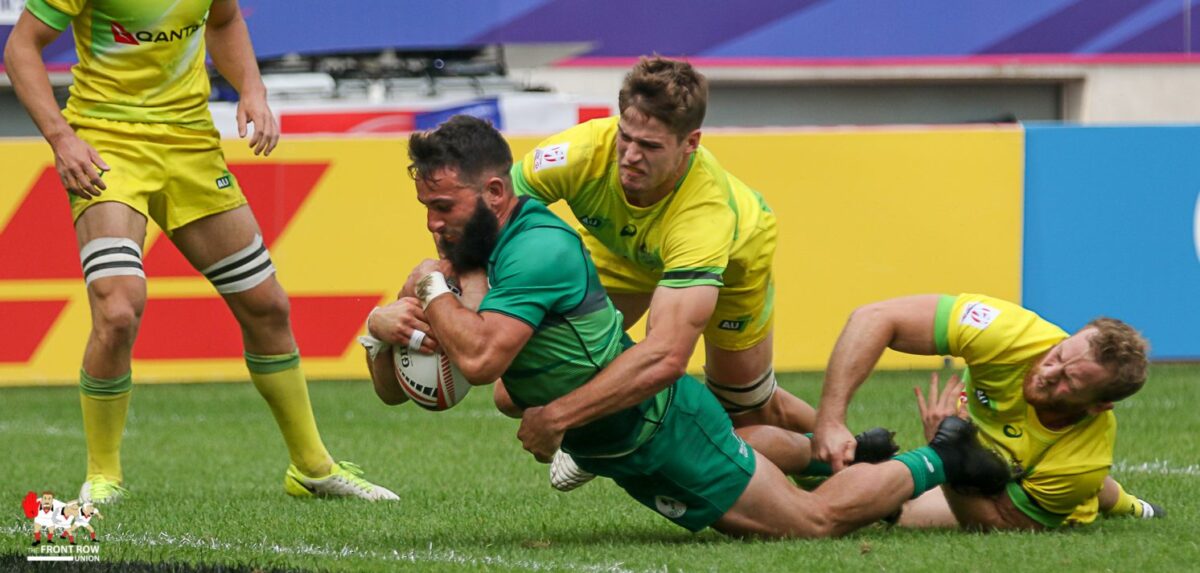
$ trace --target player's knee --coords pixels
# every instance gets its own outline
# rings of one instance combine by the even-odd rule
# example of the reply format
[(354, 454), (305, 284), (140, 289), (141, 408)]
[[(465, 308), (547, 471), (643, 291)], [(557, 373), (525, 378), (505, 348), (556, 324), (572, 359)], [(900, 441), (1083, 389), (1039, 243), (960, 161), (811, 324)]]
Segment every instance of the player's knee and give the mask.
[(235, 312), (243, 323), (262, 324), (285, 326), (289, 323), (290, 309), (290, 302), (283, 290), (279, 288), (262, 289), (239, 298)]
[(132, 343), (137, 334), (144, 305), (144, 299), (114, 293), (110, 296), (94, 298), (93, 307), (93, 330), (96, 336), (104, 343), (111, 345), (127, 345)]
[(818, 500), (805, 515), (804, 536), (812, 538), (830, 538), (841, 534), (841, 524), (836, 513), (830, 505)]

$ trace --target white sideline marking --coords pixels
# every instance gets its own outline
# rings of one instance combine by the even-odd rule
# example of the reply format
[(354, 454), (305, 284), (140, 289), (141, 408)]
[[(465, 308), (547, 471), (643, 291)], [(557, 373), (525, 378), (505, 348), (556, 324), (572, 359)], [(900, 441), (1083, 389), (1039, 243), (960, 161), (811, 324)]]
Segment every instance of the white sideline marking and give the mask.
[[(625, 568), (622, 563), (592, 564), (514, 559), (491, 555), (475, 556), (451, 550), (434, 549), (431, 543), (426, 550), (411, 549), (407, 550), (375, 551), (344, 545), (339, 548), (306, 544), (293, 546), (257, 543), (245, 544), (234, 543), (208, 537), (176, 536), (166, 533), (155, 535), (134, 535), (117, 532), (105, 532), (102, 537), (106, 541), (119, 541), (137, 545), (185, 547), (218, 550), (244, 550), (285, 555), (303, 555), (325, 557), (355, 557), (373, 560), (406, 562), (414, 564), (429, 563), (453, 564), (480, 567), (505, 567), (530, 571), (565, 570), (589, 573), (638, 573), (634, 570)], [(0, 532), (11, 535), (28, 534), (28, 525), (0, 528)]]
[(1200, 465), (1194, 464), (1183, 466), (1173, 466), (1170, 461), (1156, 460), (1151, 462), (1135, 463), (1131, 463), (1120, 461), (1113, 464), (1112, 469), (1112, 473), (1127, 473), (1169, 475), (1200, 476)]

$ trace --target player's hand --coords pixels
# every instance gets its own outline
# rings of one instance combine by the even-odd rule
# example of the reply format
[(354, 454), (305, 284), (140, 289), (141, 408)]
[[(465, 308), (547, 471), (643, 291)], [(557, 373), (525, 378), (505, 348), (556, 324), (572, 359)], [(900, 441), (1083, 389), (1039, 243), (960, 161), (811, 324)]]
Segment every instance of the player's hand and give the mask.
[(454, 275), (452, 267), (449, 261), (444, 259), (425, 259), (414, 268), (406, 282), (406, 288), (410, 283), (415, 286), (424, 277), (433, 272), (440, 272), (447, 277), (451, 277)]
[(560, 449), (561, 444), (565, 430), (558, 428), (549, 409), (545, 407), (532, 407), (524, 410), (517, 436), (521, 441), (524, 448), (532, 454), (540, 463), (550, 463), (555, 452)]
[(431, 354), (437, 350), (439, 346), (427, 321), (419, 301), (412, 297), (405, 297), (373, 311), (368, 318), (367, 325), (368, 332), (376, 338), (394, 346), (408, 346), (413, 337), (414, 329), (425, 333), (424, 340), (420, 343), (419, 351), (425, 354)]
[(837, 422), (818, 422), (811, 443), (814, 456), (819, 460), (830, 464), (834, 473), (837, 473), (853, 462), (855, 454), (857, 443), (853, 435), (843, 423)]
[(944, 391), (939, 393), (939, 376), (938, 372), (932, 372), (928, 396), (924, 395), (919, 387), (914, 387), (919, 411), (922, 421), (926, 440), (932, 440), (941, 422), (948, 417), (957, 416), (966, 420), (967, 416), (960, 399), (964, 386), (958, 374), (953, 375), (948, 382)]
[(55, 166), (64, 187), (68, 192), (84, 199), (90, 199), (100, 196), (102, 191), (107, 188), (102, 178), (102, 173), (110, 169), (95, 149), (72, 132), (68, 132), (50, 141), (55, 158)]
[(260, 91), (248, 91), (240, 95), (236, 113), (239, 137), (246, 137), (248, 129), (248, 124), (253, 124), (254, 130), (249, 142), (249, 147), (254, 150), (255, 155), (269, 156), (277, 144), (280, 136), (279, 127), (274, 115), (267, 104), (265, 89)]

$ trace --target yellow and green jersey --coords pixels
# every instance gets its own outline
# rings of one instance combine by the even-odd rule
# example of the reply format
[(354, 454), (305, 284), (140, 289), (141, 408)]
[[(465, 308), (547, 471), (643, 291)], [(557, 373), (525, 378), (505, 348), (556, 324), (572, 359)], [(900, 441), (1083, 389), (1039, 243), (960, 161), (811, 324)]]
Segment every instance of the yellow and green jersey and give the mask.
[(618, 116), (587, 122), (546, 139), (511, 170), (517, 194), (531, 196), (546, 204), (564, 199), (587, 231), (612, 251), (656, 277), (658, 285), (677, 288), (700, 285), (735, 286), (741, 283), (759, 251), (752, 239), (760, 228), (773, 228), (773, 214), (758, 193), (724, 170), (707, 149), (701, 147), (690, 157), (687, 172), (670, 195), (651, 206), (640, 207), (629, 204), (620, 183), (616, 145)]
[(170, 123), (198, 129), (211, 129), (212, 121), (206, 104), (210, 93), (210, 84), (205, 65), (205, 26), (212, 0), (28, 0), (25, 8), (41, 21), (60, 32), (73, 24), (78, 63), (72, 68), (73, 78), (66, 113), (68, 118), (95, 118), (134, 123)]
[(956, 297), (943, 296), (939, 302), (935, 322), (935, 339), (939, 353), (963, 358), (968, 366), (965, 378), (969, 412), (981, 432), (981, 440), (1024, 470), (1023, 476), (1009, 486), (1008, 494), (1018, 508), (1035, 521), (1054, 528), (1066, 521), (1084, 523), (1094, 520), (1097, 508), (1097, 495), (1109, 471), (1116, 434), (1116, 419), (1111, 411), (1088, 417), (1069, 427), (1055, 430), (1045, 428), (1023, 397), (1023, 382), (1042, 357), (1069, 334), (1030, 311), (1010, 302), (977, 294), (963, 294)]

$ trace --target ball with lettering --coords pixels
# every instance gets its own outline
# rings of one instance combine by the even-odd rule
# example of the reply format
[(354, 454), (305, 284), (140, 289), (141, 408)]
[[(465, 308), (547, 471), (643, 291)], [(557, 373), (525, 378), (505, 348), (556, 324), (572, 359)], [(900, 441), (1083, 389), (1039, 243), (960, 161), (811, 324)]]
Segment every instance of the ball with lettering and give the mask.
[(463, 400), (470, 390), (471, 385), (448, 357), (440, 351), (430, 354), (424, 354), (411, 350), (405, 346), (394, 346), (393, 351), (396, 377), (402, 390), (414, 403), (428, 410), (441, 411), (451, 408)]

